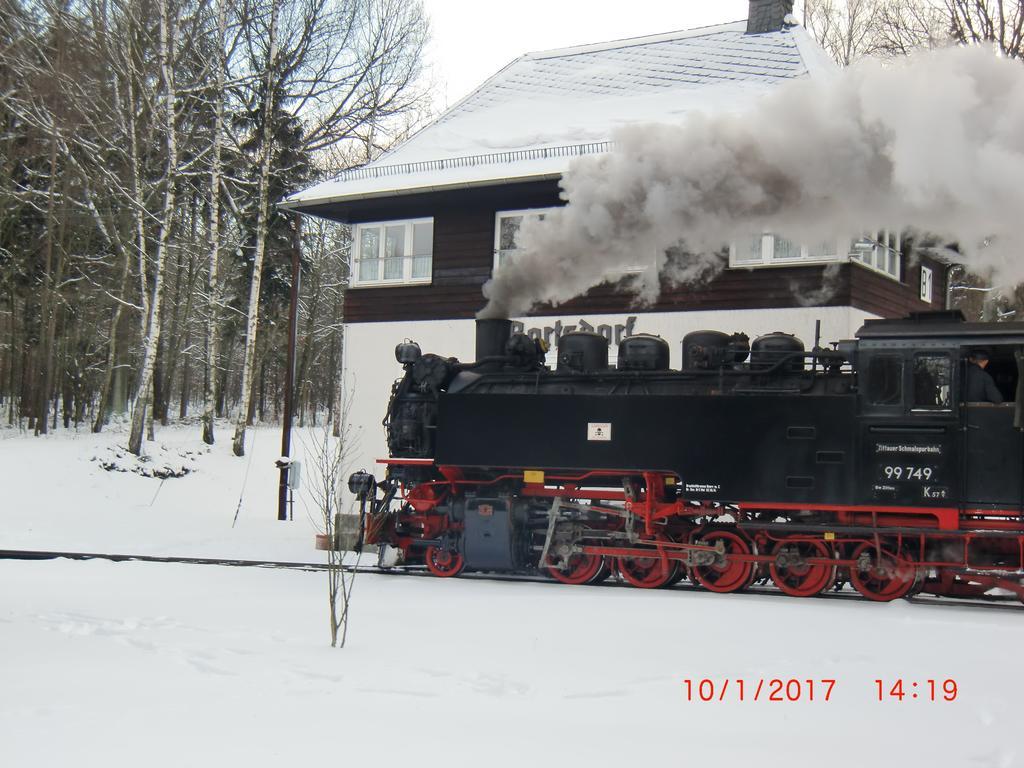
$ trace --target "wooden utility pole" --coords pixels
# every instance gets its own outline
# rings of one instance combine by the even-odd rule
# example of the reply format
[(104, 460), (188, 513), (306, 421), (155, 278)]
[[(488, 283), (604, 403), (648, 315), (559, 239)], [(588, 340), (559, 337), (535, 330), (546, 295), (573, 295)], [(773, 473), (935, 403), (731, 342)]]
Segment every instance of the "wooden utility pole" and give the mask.
[[(296, 360), (296, 345), (298, 304), (300, 273), (301, 236), (301, 216), (296, 215), (293, 225), (292, 268), (290, 296), (287, 356), (287, 368), (284, 386), (284, 402), (282, 424), (282, 441), (281, 454), (283, 458), (290, 457), (290, 445), (293, 409)], [(278, 520), (287, 520), (288, 479), (290, 468), (289, 464), (283, 462), (280, 468), (278, 510)]]

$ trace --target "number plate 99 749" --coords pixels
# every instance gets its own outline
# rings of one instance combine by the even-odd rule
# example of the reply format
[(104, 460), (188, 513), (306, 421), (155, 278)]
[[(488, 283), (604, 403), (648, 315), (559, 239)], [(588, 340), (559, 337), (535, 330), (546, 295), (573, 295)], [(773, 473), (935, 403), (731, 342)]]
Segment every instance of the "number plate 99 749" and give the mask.
[(880, 464), (880, 479), (891, 481), (918, 482), (934, 482), (938, 480), (938, 472), (936, 467), (891, 463)]

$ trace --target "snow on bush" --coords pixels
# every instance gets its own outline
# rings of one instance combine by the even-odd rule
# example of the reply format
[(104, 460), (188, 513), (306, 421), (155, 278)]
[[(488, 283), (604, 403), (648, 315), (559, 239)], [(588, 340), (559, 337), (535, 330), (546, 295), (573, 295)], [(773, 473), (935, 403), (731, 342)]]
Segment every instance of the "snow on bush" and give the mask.
[(141, 456), (136, 456), (128, 452), (124, 447), (113, 445), (106, 447), (103, 452), (93, 458), (104, 470), (119, 472), (131, 472), (142, 476), (162, 479), (182, 477), (196, 470), (196, 457), (209, 453), (209, 448), (205, 446), (196, 448), (170, 447), (163, 445), (146, 447), (148, 454)]

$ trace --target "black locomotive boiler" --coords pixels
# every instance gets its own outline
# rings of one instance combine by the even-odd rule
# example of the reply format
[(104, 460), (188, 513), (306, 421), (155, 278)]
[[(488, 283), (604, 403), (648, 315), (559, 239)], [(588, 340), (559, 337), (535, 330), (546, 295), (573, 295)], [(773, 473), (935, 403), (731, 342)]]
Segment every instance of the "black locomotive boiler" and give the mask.
[[(467, 571), (542, 572), (570, 585), (597, 582), (615, 572), (635, 587), (660, 587), (687, 578), (713, 592), (733, 592), (765, 578), (789, 595), (812, 596), (845, 581), (871, 600), (889, 600), (923, 590), (946, 596), (976, 596), (1000, 586), (1024, 597), (1024, 386), (1024, 323), (966, 323), (958, 312), (916, 314), (901, 320), (868, 320), (852, 340), (807, 350), (795, 336), (776, 332), (750, 341), (745, 335), (700, 330), (682, 339), (682, 369), (670, 370), (668, 341), (641, 334), (622, 339), (613, 369), (605, 336), (581, 331), (561, 336), (554, 368), (547, 367), (543, 342), (512, 331), (508, 320), (478, 320), (475, 363), (423, 353), (410, 341), (395, 349), (405, 374), (394, 386), (385, 424), (390, 454), (382, 481), (360, 471), (349, 482), (364, 504), (366, 543), (387, 544), (404, 565), (423, 565), (440, 577)], [(1004, 404), (965, 401), (968, 357), (983, 346)]]

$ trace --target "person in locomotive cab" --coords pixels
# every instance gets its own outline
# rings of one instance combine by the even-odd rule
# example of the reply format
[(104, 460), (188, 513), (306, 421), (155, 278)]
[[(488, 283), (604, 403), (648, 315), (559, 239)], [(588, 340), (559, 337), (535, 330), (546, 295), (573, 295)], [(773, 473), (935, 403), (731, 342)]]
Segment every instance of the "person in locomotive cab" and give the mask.
[(1003, 403), (1003, 399), (991, 376), (985, 369), (989, 363), (989, 355), (986, 349), (974, 349), (969, 354), (965, 382), (965, 402), (985, 402), (999, 404)]

